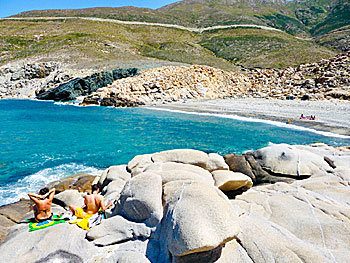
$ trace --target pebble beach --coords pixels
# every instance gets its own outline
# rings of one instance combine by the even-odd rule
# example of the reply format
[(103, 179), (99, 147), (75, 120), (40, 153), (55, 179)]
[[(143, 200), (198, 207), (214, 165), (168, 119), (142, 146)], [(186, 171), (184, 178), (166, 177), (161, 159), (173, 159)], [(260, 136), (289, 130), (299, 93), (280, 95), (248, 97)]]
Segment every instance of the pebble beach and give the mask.
[[(233, 115), (245, 117), (286, 123), (290, 119), (290, 124), (310, 128), (321, 131), (329, 132), (340, 135), (350, 136), (350, 101), (344, 101), (329, 100), (317, 101), (284, 100), (270, 99), (246, 98), (244, 99), (223, 99), (207, 100), (179, 102), (165, 105), (156, 106), (157, 109), (162, 109), (198, 113)], [(315, 120), (300, 119), (301, 113), (305, 116), (316, 116)]]

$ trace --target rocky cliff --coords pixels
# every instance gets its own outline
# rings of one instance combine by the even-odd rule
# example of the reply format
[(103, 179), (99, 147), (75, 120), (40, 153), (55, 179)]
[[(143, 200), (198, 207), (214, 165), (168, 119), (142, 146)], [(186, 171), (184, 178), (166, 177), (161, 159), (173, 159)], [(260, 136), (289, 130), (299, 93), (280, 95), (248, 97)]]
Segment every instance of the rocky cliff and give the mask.
[(112, 71), (105, 71), (93, 74), (89, 76), (82, 78), (76, 78), (66, 83), (62, 84), (55, 88), (44, 91), (39, 93), (36, 98), (42, 100), (66, 101), (70, 101), (75, 100), (79, 97), (88, 95), (94, 92), (98, 89), (105, 87), (113, 83), (113, 81), (123, 78), (130, 77), (134, 76), (138, 74), (138, 69), (134, 68), (130, 68), (126, 69), (117, 68)]
[[(7, 262), (53, 262), (65, 260), (71, 262), (228, 262), (322, 262), (347, 262), (349, 257), (350, 235), (349, 183), (350, 179), (350, 147), (334, 148), (324, 144), (318, 143), (307, 146), (279, 144), (248, 152), (241, 156), (231, 154), (224, 157), (214, 153), (208, 154), (197, 150), (181, 149), (136, 156), (128, 164), (109, 167), (99, 176), (95, 178), (93, 183), (100, 182), (102, 194), (108, 199), (115, 200), (115, 206), (107, 212), (107, 218), (100, 224), (86, 231), (67, 223), (28, 233), (28, 223), (22, 220), (12, 228), (5, 240), (0, 246), (3, 260)], [(64, 212), (67, 204), (81, 205), (83, 201), (82, 194), (74, 190), (66, 190), (56, 195), (55, 213)], [(11, 210), (10, 206), (0, 209), (1, 216), (9, 218), (14, 210), (18, 211), (18, 204)], [(30, 211), (23, 218), (33, 217)]]
[(195, 65), (188, 67), (183, 66), (179, 67), (172, 66), (150, 69), (142, 72), (136, 77), (115, 81), (112, 85), (98, 90), (85, 98), (84, 104), (94, 104), (104, 106), (126, 106), (149, 105), (156, 103), (167, 103), (189, 99), (210, 99), (230, 97), (238, 97), (243, 98), (247, 97), (260, 98), (294, 99), (309, 100), (336, 99), (350, 100), (350, 51), (327, 60), (323, 60), (318, 63), (302, 65), (296, 68), (289, 68), (281, 70), (267, 69), (249, 69), (245, 74), (229, 72), (206, 66)]
[(167, 66), (145, 70), (139, 73), (137, 68), (116, 69), (112, 71), (98, 72), (91, 75), (82, 72), (78, 73), (86, 77), (71, 78), (78, 74), (67, 69), (65, 70), (61, 64), (55, 63), (39, 63), (29, 64), (19, 67), (3, 67), (0, 79), (0, 95), (4, 98), (34, 98), (36, 95), (38, 99), (61, 101), (75, 100), (79, 95), (84, 97), (84, 105), (91, 104), (105, 106), (136, 106), (168, 103), (190, 99), (210, 99), (230, 97), (235, 98), (265, 98), (315, 100), (331, 99), (350, 100), (350, 51), (328, 59), (324, 59), (316, 63), (304, 64), (295, 68), (291, 67), (282, 70), (272, 69), (245, 69), (244, 73), (230, 72), (203, 65), (181, 66)]
[(74, 73), (63, 66), (62, 64), (53, 62), (42, 62), (38, 63), (32, 63), (21, 65), (11, 65), (0, 67), (0, 98), (13, 98), (18, 99), (35, 98), (36, 94), (43, 88), (53, 87), (58, 84), (65, 82), (71, 78)]

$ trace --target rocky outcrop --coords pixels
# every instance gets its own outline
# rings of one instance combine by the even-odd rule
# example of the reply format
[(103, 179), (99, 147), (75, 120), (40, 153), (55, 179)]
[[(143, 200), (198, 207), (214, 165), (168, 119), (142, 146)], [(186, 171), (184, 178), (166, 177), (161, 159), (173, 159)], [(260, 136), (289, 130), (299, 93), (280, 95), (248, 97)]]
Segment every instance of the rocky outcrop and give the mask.
[(104, 71), (87, 76), (86, 72), (77, 75), (86, 77), (71, 78), (78, 74), (56, 63), (42, 63), (30, 64), (20, 67), (1, 67), (0, 72), (0, 96), (8, 98), (34, 98), (36, 94), (38, 99), (62, 101), (76, 100), (77, 97), (84, 97), (83, 105), (94, 105), (124, 107), (133, 107), (137, 106), (168, 103), (193, 99), (240, 98), (265, 98), (311, 100), (322, 100), (327, 99), (350, 100), (350, 51), (328, 59), (324, 59), (317, 63), (305, 64), (294, 68), (290, 67), (285, 69), (244, 69), (245, 73), (228, 72), (203, 65), (181, 66), (167, 66), (149, 69), (138, 73), (136, 68), (121, 69), (119, 68), (112, 71)]
[[(336, 148), (320, 143), (309, 145), (273, 145), (254, 151), (247, 152), (242, 156), (231, 154), (222, 159), (216, 154), (184, 149), (167, 151), (135, 157), (128, 164), (109, 167), (93, 181), (101, 183), (104, 194), (117, 192), (114, 208), (107, 212), (107, 218), (87, 232), (72, 224), (61, 224), (29, 234), (27, 223), (14, 224), (5, 240), (0, 246), (3, 261), (9, 262), (43, 262), (47, 260), (62, 260), (70, 259), (74, 262), (155, 262), (159, 263), (182, 262), (206, 262), (211, 263), (244, 262), (347, 262), (350, 255), (349, 249), (350, 243), (350, 165), (350, 149), (346, 147)], [(64, 211), (67, 203), (82, 202), (82, 194), (75, 190), (67, 190), (57, 195), (62, 205), (54, 205), (54, 212)], [(26, 240), (25, 244), (18, 246), (22, 240)], [(31, 217), (32, 212), (23, 217)], [(16, 259), (12, 256), (16, 251)]]
[(324, 59), (317, 63), (305, 64), (295, 68), (287, 68), (282, 70), (254, 69), (248, 73), (251, 81), (251, 86), (246, 90), (250, 97), (259, 97), (283, 99), (319, 100), (335, 98), (333, 99), (349, 100), (350, 96), (349, 92), (350, 82), (350, 52), (346, 52), (329, 59)]
[(267, 98), (313, 100), (334, 99), (349, 100), (350, 96), (349, 90), (350, 82), (350, 51), (330, 59), (325, 59), (317, 63), (301, 65), (296, 68), (288, 68), (280, 70), (270, 69), (247, 69), (244, 74), (224, 71), (207, 66), (193, 65), (188, 67), (182, 66), (171, 66), (149, 69), (142, 72), (136, 77), (115, 81), (112, 85), (98, 90), (84, 99), (84, 103), (105, 106), (132, 106), (161, 104), (192, 99), (241, 98)]
[(43, 62), (39, 63), (30, 63), (22, 65), (5, 65), (0, 68), (0, 98), (13, 98), (18, 99), (35, 98), (36, 95), (41, 89), (46, 88), (53, 87), (70, 79), (73, 74), (73, 72), (60, 63), (52, 62)]
[(183, 66), (171, 66), (149, 69), (140, 73), (137, 77), (124, 79), (116, 81), (110, 86), (98, 90), (83, 100), (85, 104), (99, 104), (106, 107), (106, 102), (108, 102), (107, 106), (127, 106), (150, 105), (154, 103), (168, 103), (188, 99), (213, 98), (222, 98), (228, 96), (233, 96), (247, 85), (249, 85), (249, 79), (244, 75), (237, 73), (227, 72), (207, 66), (194, 65), (189, 67)]
[(57, 181), (52, 182), (46, 186), (49, 188), (55, 188), (56, 190), (56, 194), (57, 194), (64, 191), (69, 189), (72, 190), (77, 190), (80, 192), (90, 192), (92, 183), (95, 178), (95, 176), (88, 174), (80, 173), (63, 178)]
[(31, 201), (27, 200), (22, 200), (15, 203), (7, 205), (0, 207), (0, 243), (4, 240), (8, 233), (9, 229), (20, 222), (24, 215), (32, 210), (32, 205)]
[(114, 81), (122, 78), (129, 77), (137, 75), (138, 71), (136, 68), (132, 68), (124, 69), (118, 68), (112, 71), (104, 71), (99, 73), (95, 73), (89, 76), (82, 78), (76, 78), (55, 88), (39, 93), (36, 98), (40, 100), (68, 101), (76, 100), (77, 97), (86, 96), (99, 89), (105, 87), (109, 85)]

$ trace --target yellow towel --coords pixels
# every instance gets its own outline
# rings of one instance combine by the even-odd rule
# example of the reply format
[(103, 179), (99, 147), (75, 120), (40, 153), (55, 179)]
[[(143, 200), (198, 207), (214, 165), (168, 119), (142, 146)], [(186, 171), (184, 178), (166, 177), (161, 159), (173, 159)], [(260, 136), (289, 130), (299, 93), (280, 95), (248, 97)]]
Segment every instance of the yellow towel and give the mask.
[(75, 216), (78, 218), (74, 220), (71, 220), (68, 222), (72, 224), (75, 223), (80, 227), (83, 229), (88, 230), (89, 230), (89, 218), (94, 215), (92, 214), (86, 214), (81, 207), (77, 207), (75, 211)]

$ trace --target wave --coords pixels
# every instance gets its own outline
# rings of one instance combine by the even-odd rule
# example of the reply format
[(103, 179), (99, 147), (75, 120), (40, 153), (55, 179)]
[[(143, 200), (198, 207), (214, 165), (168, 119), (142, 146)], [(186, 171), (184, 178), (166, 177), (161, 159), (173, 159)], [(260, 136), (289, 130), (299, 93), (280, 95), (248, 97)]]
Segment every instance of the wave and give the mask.
[[(54, 102), (55, 105), (62, 106), (71, 106), (84, 108), (89, 107), (100, 107), (100, 105), (90, 104), (92, 105), (83, 105), (79, 104), (82, 102)], [(112, 105), (111, 108), (114, 108)]]
[(231, 115), (215, 113), (210, 113), (190, 112), (170, 109), (156, 108), (145, 107), (146, 109), (162, 111), (165, 111), (177, 113), (188, 114), (204, 116), (211, 116), (215, 117), (231, 119), (248, 122), (252, 122), (263, 123), (275, 126), (282, 128), (292, 129), (294, 130), (310, 132), (324, 136), (328, 137), (332, 137), (346, 139), (350, 139), (350, 136), (345, 135), (337, 134), (330, 132), (322, 131), (310, 128), (300, 126), (292, 124), (287, 124), (283, 122), (254, 118), (235, 115)]
[(4, 186), (0, 187), (0, 206), (18, 201), (22, 198), (27, 198), (27, 193), (32, 192), (36, 193), (43, 187), (49, 183), (68, 176), (79, 173), (88, 173), (94, 175), (99, 175), (102, 171), (94, 167), (88, 167), (83, 165), (72, 163), (68, 164), (64, 164), (51, 168), (47, 168), (36, 173), (27, 176), (21, 179), (14, 183), (9, 183)]

